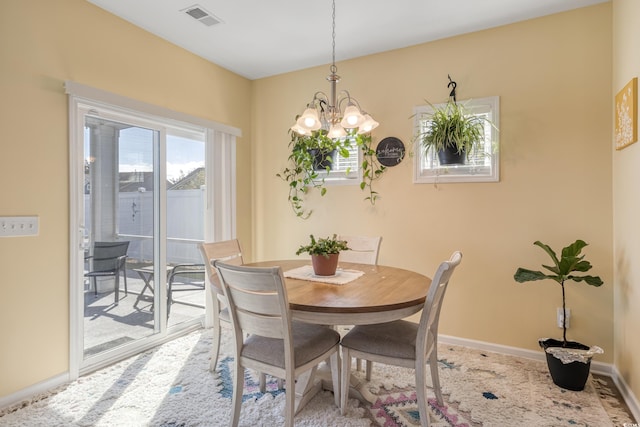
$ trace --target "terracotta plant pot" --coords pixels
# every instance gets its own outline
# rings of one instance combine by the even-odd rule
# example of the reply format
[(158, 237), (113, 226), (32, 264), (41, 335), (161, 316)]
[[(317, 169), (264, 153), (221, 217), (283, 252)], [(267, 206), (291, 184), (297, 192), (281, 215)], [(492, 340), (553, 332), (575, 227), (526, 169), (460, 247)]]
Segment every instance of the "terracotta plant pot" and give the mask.
[(336, 271), (338, 262), (339, 254), (329, 254), (328, 257), (321, 255), (311, 255), (312, 264), (314, 271), (315, 275), (320, 276), (332, 276), (336, 274)]

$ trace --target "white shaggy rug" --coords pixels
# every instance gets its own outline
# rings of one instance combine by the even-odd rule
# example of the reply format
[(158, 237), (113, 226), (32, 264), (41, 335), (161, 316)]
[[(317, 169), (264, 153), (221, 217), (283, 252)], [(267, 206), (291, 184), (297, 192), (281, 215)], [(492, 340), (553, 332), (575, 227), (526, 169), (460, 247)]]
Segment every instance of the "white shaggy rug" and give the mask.
[[(230, 343), (230, 329), (224, 329), (221, 355), (216, 373), (208, 372), (211, 330), (195, 332), (132, 358), (91, 374), (48, 394), (0, 412), (0, 426), (160, 426), (164, 427), (209, 426), (227, 426), (231, 407), (231, 389), (230, 372), (233, 366)], [(558, 388), (550, 380), (545, 363), (453, 346), (439, 345), (439, 366), (445, 402), (443, 407), (438, 406), (432, 394), (429, 399), (432, 426), (616, 426), (633, 422), (621, 408), (615, 398), (608, 398), (606, 386), (591, 379), (583, 392), (572, 392)], [(370, 390), (379, 397), (375, 405), (365, 406), (351, 399), (346, 416), (341, 416), (330, 392), (321, 392), (295, 417), (296, 426), (402, 426), (419, 425), (412, 370), (375, 365)], [(240, 426), (278, 426), (283, 424), (284, 395), (273, 380), (269, 382), (267, 393), (259, 394), (256, 378), (247, 372)]]

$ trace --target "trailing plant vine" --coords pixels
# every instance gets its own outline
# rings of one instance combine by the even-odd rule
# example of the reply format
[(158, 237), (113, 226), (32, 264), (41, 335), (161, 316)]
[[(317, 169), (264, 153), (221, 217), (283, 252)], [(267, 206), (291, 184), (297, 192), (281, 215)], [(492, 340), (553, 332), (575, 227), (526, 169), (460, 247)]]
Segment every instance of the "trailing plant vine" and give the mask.
[[(354, 144), (361, 150), (362, 160), (360, 164), (361, 174), (360, 189), (369, 193), (365, 200), (369, 200), (373, 206), (380, 195), (373, 188), (373, 182), (382, 176), (386, 168), (378, 162), (375, 151), (372, 147), (372, 138), (370, 134), (359, 135), (352, 131), (346, 138), (333, 140), (327, 137), (325, 130), (314, 131), (311, 136), (302, 136), (290, 130), (290, 142), (291, 152), (288, 158), (289, 165), (276, 175), (289, 184), (288, 200), (297, 216), (303, 219), (309, 218), (313, 211), (307, 209), (304, 205), (306, 195), (313, 189), (317, 189), (323, 197), (327, 191), (325, 180), (329, 175), (335, 156), (348, 158), (350, 154), (349, 150)], [(347, 169), (345, 174), (349, 174), (351, 170)]]

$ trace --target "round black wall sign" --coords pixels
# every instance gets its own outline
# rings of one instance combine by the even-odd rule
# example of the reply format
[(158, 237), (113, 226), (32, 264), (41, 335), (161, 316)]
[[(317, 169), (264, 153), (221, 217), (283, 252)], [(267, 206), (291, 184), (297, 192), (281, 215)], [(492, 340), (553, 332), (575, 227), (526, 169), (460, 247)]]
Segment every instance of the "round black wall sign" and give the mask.
[(378, 145), (376, 149), (376, 156), (381, 165), (390, 167), (398, 165), (403, 159), (405, 155), (405, 147), (402, 141), (395, 137), (385, 137)]

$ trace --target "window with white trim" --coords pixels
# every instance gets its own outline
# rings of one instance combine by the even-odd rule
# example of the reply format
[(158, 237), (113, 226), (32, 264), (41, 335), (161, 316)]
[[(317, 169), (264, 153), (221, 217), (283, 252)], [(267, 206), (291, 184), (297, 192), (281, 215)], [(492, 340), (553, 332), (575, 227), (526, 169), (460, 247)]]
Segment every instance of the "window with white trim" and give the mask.
[(346, 137), (351, 138), (347, 145), (345, 140), (345, 147), (349, 153), (349, 157), (344, 157), (337, 151), (333, 157), (331, 169), (325, 177), (325, 173), (320, 172), (320, 177), (324, 176), (326, 184), (360, 184), (360, 164), (361, 166), (360, 150), (356, 142), (354, 137)]
[[(484, 117), (486, 120), (484, 126), (485, 139), (479, 148), (469, 155), (464, 165), (440, 165), (437, 154), (433, 149), (425, 150), (418, 140), (416, 143), (414, 161), (414, 183), (470, 182), (499, 182), (499, 96), (457, 101), (463, 103), (471, 114)], [(428, 105), (414, 107), (414, 123), (416, 134), (425, 132), (429, 125), (428, 115), (433, 111), (433, 107)], [(445, 104), (437, 104), (436, 108)]]

